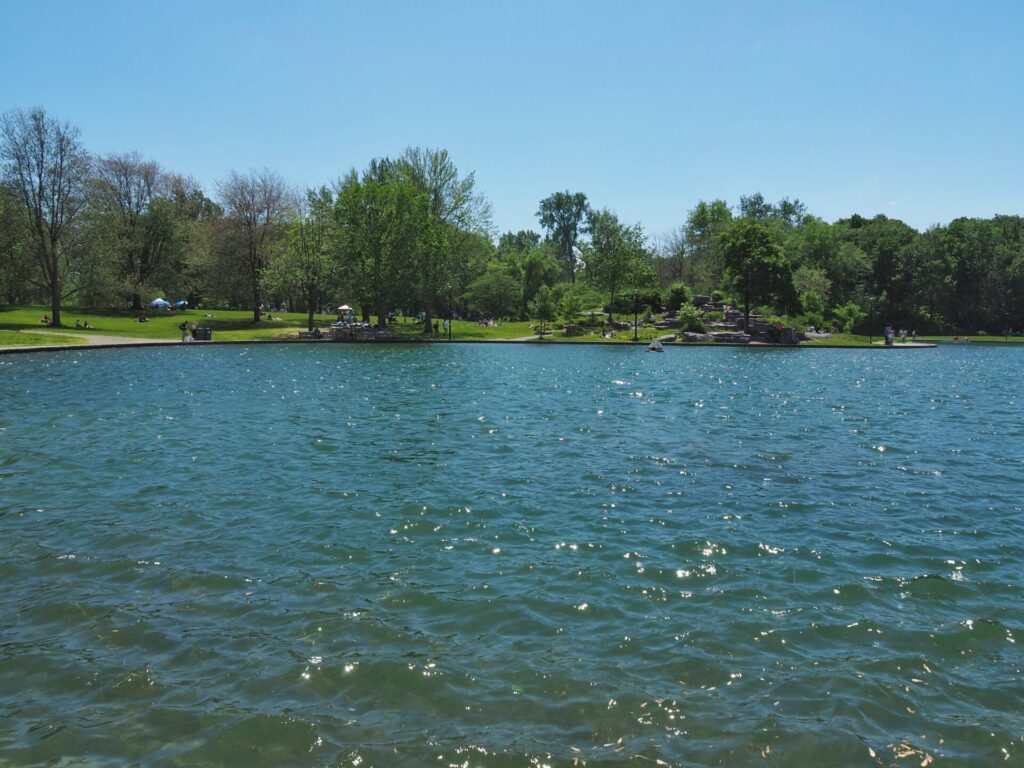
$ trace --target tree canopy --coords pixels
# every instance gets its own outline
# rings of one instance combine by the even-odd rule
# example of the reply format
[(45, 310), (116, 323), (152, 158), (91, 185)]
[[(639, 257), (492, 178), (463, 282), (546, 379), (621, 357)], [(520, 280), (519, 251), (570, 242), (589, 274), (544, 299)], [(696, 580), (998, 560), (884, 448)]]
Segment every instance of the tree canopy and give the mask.
[(394, 311), (420, 316), (426, 331), (437, 314), (553, 319), (560, 309), (569, 318), (578, 304), (625, 314), (638, 304), (662, 307), (692, 320), (689, 307), (709, 296), (768, 314), (787, 317), (794, 325), (828, 325), (862, 331), (893, 325), (933, 333), (999, 333), (1024, 326), (1024, 219), (1015, 215), (957, 219), (922, 232), (886, 215), (853, 215), (831, 223), (817, 217), (795, 196), (771, 202), (755, 191), (732, 204), (722, 199), (701, 200), (681, 215), (677, 231), (660, 242), (649, 238), (640, 222), (622, 222), (605, 200), (593, 206), (584, 192), (558, 191), (537, 202), (538, 231), (526, 229), (494, 235), (490, 202), (480, 193), (474, 172), (460, 169), (444, 148), (409, 147), (393, 157), (380, 157), (299, 198), (276, 170), (229, 172), (211, 194), (190, 177), (130, 150), (90, 157), (74, 126), (38, 108), (0, 115), (0, 304), (47, 303), (57, 324), (64, 301), (142, 309), (155, 295), (184, 299), (209, 306), (249, 307), (258, 321), (267, 306), (304, 309), (312, 326), (315, 311), (348, 302), (379, 322)]

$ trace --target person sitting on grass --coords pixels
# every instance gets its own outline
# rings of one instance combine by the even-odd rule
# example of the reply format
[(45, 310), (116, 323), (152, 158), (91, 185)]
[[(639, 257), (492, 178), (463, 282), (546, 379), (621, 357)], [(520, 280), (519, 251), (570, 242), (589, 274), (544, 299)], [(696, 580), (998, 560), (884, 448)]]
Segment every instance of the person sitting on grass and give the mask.
[(315, 327), (313, 332), (314, 338), (318, 339), (322, 339), (323, 338), (323, 334), (320, 329), (319, 327)]
[(76, 320), (75, 325), (76, 329), (80, 329), (82, 326), (81, 327), (81, 322), (78, 320)]
[(140, 323), (144, 323), (148, 322), (148, 317), (144, 315), (143, 315), (139, 317), (138, 322)]
[(52, 320), (49, 316), (48, 314), (44, 314), (40, 321), (43, 324), (49, 325), (52, 324)]
[(83, 322), (82, 328), (85, 329), (94, 329), (94, 326), (91, 326), (87, 320)]

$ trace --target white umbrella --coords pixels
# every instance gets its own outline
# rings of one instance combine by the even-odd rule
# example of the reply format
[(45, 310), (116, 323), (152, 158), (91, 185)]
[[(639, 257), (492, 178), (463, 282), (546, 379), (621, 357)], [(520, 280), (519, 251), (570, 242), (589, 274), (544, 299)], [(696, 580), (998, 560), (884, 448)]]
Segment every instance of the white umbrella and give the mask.
[(348, 304), (340, 306), (337, 309), (338, 312), (348, 312), (352, 311), (352, 309)]
[(161, 298), (157, 298), (150, 302), (149, 306), (154, 307), (158, 307), (162, 308), (164, 307), (171, 306), (169, 302)]

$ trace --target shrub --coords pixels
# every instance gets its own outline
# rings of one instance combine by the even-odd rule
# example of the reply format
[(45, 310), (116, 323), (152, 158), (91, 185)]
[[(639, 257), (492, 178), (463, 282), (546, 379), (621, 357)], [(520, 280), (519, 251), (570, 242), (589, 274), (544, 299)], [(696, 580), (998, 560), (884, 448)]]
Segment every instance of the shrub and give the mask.
[(684, 304), (679, 308), (678, 317), (681, 322), (680, 331), (687, 332), (685, 331), (704, 333), (707, 329), (704, 313), (696, 307), (688, 304)]
[(681, 282), (675, 282), (667, 289), (665, 301), (666, 308), (669, 313), (676, 313), (681, 306), (692, 304), (693, 295), (692, 290), (685, 284)]

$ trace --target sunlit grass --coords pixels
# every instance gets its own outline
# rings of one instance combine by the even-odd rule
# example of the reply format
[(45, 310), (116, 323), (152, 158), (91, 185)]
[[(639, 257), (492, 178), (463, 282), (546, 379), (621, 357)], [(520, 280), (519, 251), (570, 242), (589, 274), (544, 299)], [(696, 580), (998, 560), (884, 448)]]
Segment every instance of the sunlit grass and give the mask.
[[(189, 310), (172, 312), (152, 310), (140, 312), (67, 308), (62, 311), (63, 328), (77, 333), (152, 339), (180, 339), (179, 324), (184, 321), (213, 329), (213, 340), (261, 340), (296, 336), (298, 331), (306, 328), (306, 313), (273, 313), (274, 320), (264, 320), (254, 324), (251, 311), (235, 310)], [(41, 317), (49, 311), (49, 307), (35, 306), (0, 312), (0, 330), (32, 330), (44, 327), (40, 322)], [(324, 327), (334, 320), (333, 315), (314, 318)], [(89, 324), (89, 329), (74, 328), (76, 321)], [(148, 322), (138, 322), (141, 315), (147, 316)]]
[(57, 345), (84, 344), (86, 340), (75, 337), (50, 333), (34, 333), (29, 331), (11, 330), (0, 329), (0, 347)]

